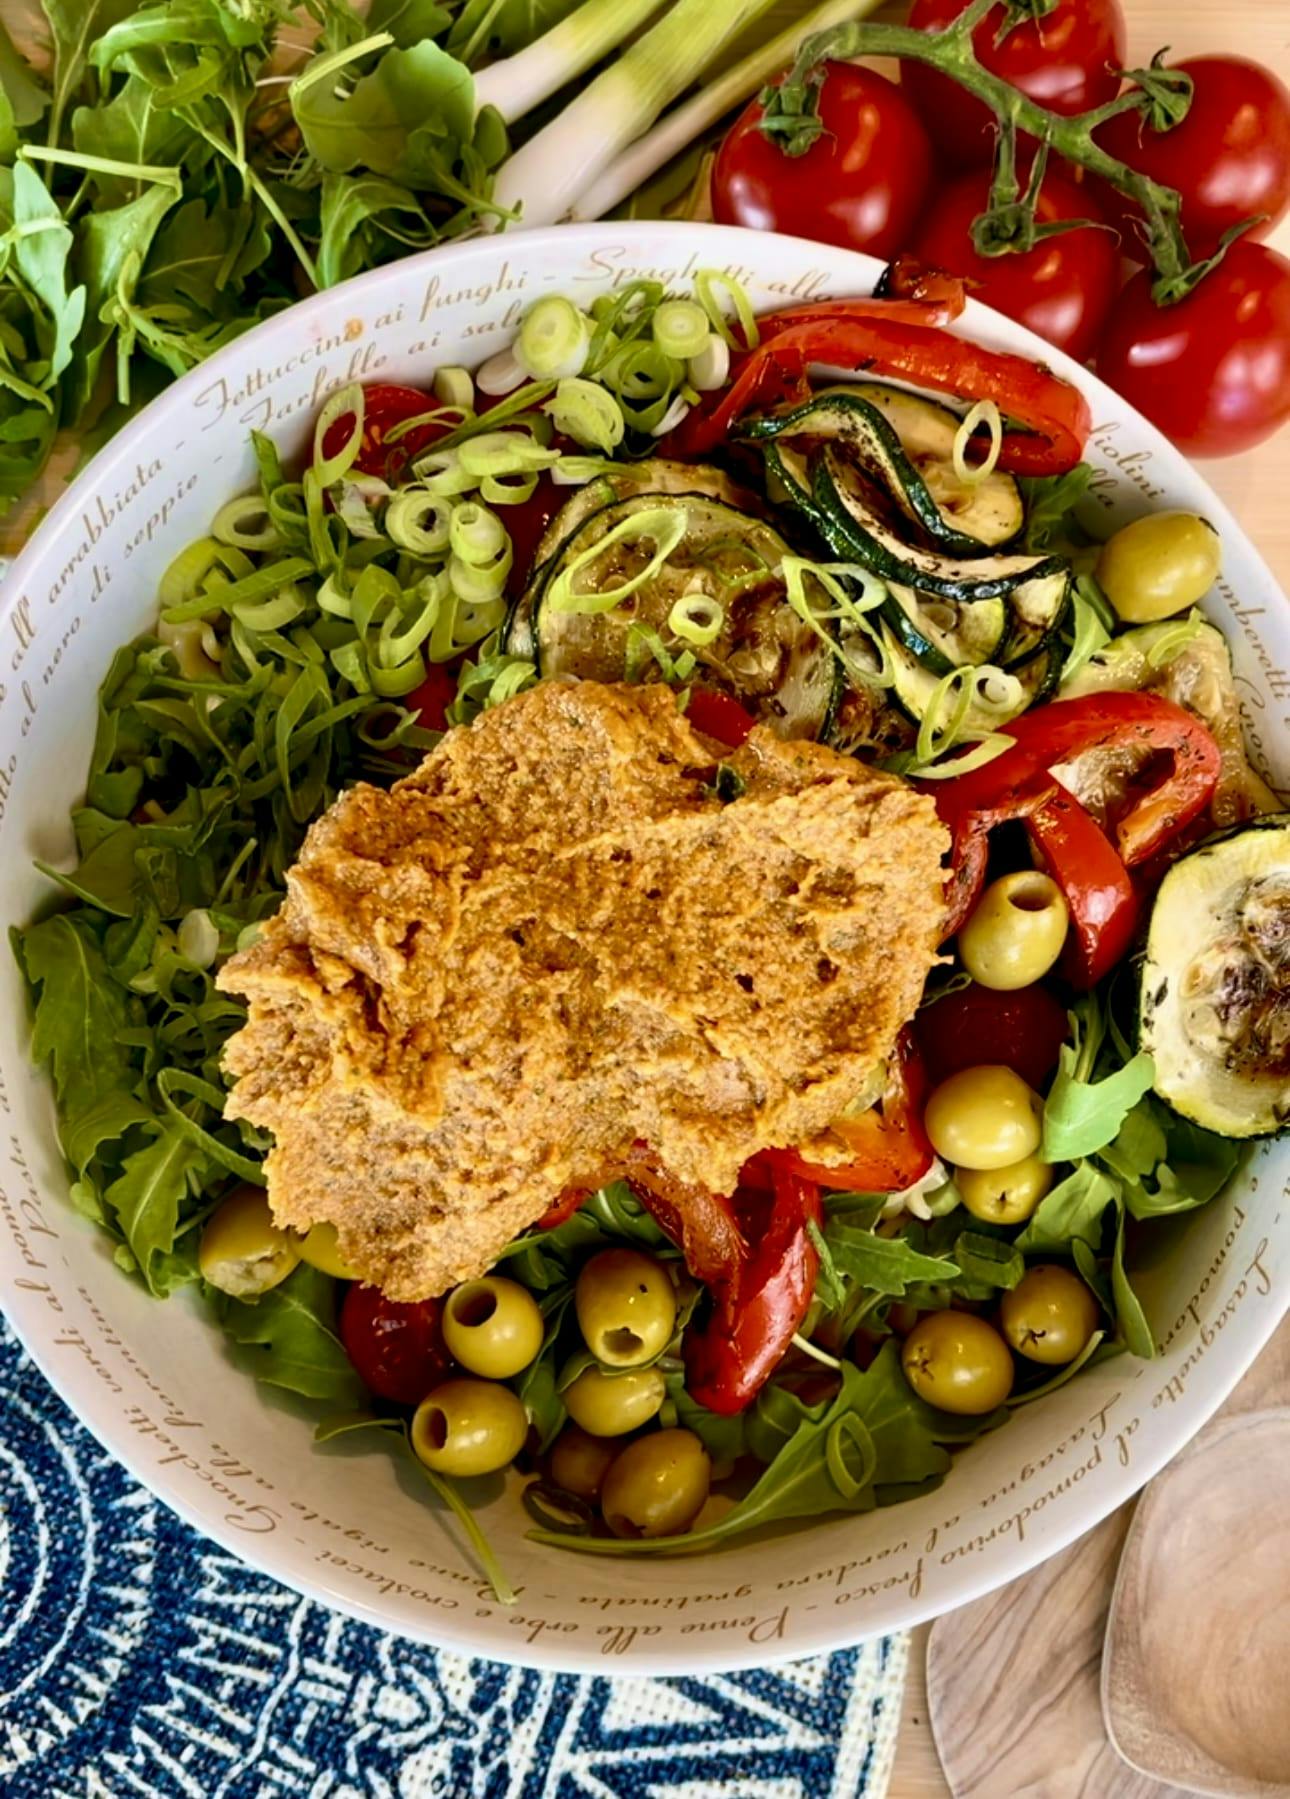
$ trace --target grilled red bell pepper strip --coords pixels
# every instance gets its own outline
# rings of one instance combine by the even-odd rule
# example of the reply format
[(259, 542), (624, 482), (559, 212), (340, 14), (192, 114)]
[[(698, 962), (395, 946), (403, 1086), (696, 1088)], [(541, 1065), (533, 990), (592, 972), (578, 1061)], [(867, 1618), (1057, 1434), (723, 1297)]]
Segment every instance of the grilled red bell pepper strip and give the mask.
[(1074, 798), (1059, 788), (1053, 798), (1027, 818), (1027, 831), (1066, 900), (1070, 916), (1070, 927), (1060, 969), (1073, 986), (1086, 990), (1096, 985), (1126, 955), (1134, 938), (1140, 911), (1139, 897), (1123, 860), (1095, 820)]
[(764, 1152), (763, 1161), (813, 1182), (827, 1189), (867, 1192), (899, 1192), (911, 1186), (929, 1172), (935, 1156), (921, 1121), (929, 1084), (923, 1059), (911, 1032), (903, 1032), (890, 1063), (887, 1084), (880, 1101), (853, 1119), (841, 1119), (829, 1128), (848, 1152), (846, 1159), (837, 1163), (816, 1163), (795, 1150), (777, 1149)]
[(734, 698), (713, 689), (694, 687), (690, 691), (685, 717), (694, 729), (728, 747), (736, 748), (746, 740), (757, 720)]
[(1002, 727), (1016, 746), (970, 773), (944, 784), (948, 816), (998, 806), (1033, 791), (1053, 769), (1090, 752), (1127, 749), (1141, 752), (1145, 764), (1167, 755), (1168, 763), (1115, 826), (1115, 841), (1122, 859), (1129, 867), (1146, 860), (1202, 813), (1212, 797), (1222, 766), (1221, 752), (1211, 733), (1195, 715), (1165, 698), (1147, 692), (1113, 691), (1045, 704)]
[(992, 800), (959, 797), (961, 781), (938, 784), (933, 796), (942, 821), (952, 833), (951, 864), (945, 887), (946, 913), (942, 941), (954, 936), (970, 915), (985, 884), (990, 833), (996, 826), (1027, 817), (1057, 791), (1057, 782), (1046, 775), (1014, 791), (1003, 790)]
[(771, 1169), (771, 1188), (741, 1187), (735, 1197), (734, 1208), (750, 1247), (747, 1259), (730, 1281), (712, 1288), (712, 1312), (704, 1325), (686, 1331), (684, 1346), (687, 1389), (691, 1397), (717, 1414), (730, 1416), (748, 1407), (789, 1347), (809, 1308), (820, 1263), (807, 1225), (823, 1220), (817, 1185), (777, 1165)]
[(1026, 476), (1065, 472), (1079, 461), (1093, 424), (1088, 404), (1076, 388), (1033, 362), (1010, 353), (991, 351), (953, 335), (940, 326), (948, 307), (929, 302), (893, 301), (822, 302), (760, 321), (760, 345), (740, 358), (731, 385), (710, 403), (694, 410), (667, 440), (667, 454), (705, 454), (726, 441), (738, 419), (748, 412), (806, 395), (810, 366), (818, 364), (895, 379), (974, 401), (987, 394), (1022, 428), (1005, 430), (998, 464)]

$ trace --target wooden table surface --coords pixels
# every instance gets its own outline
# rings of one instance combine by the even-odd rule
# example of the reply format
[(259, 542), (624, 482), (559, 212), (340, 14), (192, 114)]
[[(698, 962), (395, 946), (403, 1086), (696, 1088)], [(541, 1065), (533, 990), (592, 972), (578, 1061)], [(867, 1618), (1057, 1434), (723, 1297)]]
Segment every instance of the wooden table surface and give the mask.
[[(1168, 44), (1173, 58), (1216, 51), (1242, 55), (1278, 73), (1290, 85), (1290, 0), (1121, 0), (1129, 22), (1129, 66), (1145, 64), (1156, 49)], [(1285, 500), (1290, 487), (1290, 426), (1269, 443), (1245, 456), (1207, 464), (1202, 471), (1236, 514), (1285, 587), (1290, 592), (1290, 509)], [(945, 1799), (950, 1791), (943, 1777), (928, 1722), (926, 1679), (926, 1640), (930, 1626), (914, 1632), (904, 1710), (888, 1799)], [(1284, 221), (1269, 241), (1290, 255), (1290, 220)]]
[[(1245, 56), (1276, 71), (1290, 84), (1290, 0), (1122, 0), (1130, 27), (1129, 64), (1145, 64), (1156, 49), (1168, 44), (1174, 57), (1220, 50)], [(1290, 435), (1289, 427), (1270, 443), (1247, 456), (1207, 465), (1205, 474), (1231, 506), (1288, 590), (1290, 581)], [(914, 1632), (909, 1678), (889, 1799), (945, 1799), (948, 1793), (927, 1721), (925, 1654), (928, 1626)], [(57, 491), (57, 479), (50, 479), (26, 506), (13, 513), (0, 526), (0, 553), (13, 553)], [(1290, 255), (1290, 222), (1285, 221), (1270, 241)], [(13, 0), (14, 15), (29, 13), (31, 0)], [(75, 457), (69, 452), (59, 458), (55, 474), (68, 468)]]

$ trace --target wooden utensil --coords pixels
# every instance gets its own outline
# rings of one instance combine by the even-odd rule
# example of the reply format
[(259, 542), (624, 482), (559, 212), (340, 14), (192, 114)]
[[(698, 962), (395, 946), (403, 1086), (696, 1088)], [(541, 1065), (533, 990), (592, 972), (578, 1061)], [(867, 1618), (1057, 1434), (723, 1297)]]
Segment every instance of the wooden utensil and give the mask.
[(1206, 1794), (1242, 1799), (1290, 1799), (1290, 1711), (1285, 1702), (1284, 1670), (1290, 1660), (1290, 1407), (1223, 1419), (1147, 1488), (1127, 1534), (1108, 1617), (1102, 1676), (1103, 1714), (1111, 1743), (1133, 1768)]
[[(1131, 1504), (1058, 1556), (1011, 1585), (936, 1621), (928, 1645), (929, 1716), (945, 1775), (955, 1799), (1137, 1799), (1180, 1799), (1186, 1786), (1166, 1786), (1128, 1766), (1112, 1748), (1101, 1713), (1100, 1676), (1105, 1626), (1121, 1551), (1133, 1514)], [(1290, 1399), (1290, 1322), (1286, 1321), (1191, 1453), (1232, 1418)], [(1275, 1691), (1283, 1690), (1284, 1657), (1266, 1662), (1263, 1681)], [(1196, 1631), (1204, 1594), (1194, 1592), (1190, 1630)], [(1288, 1562), (1282, 1561), (1281, 1598), (1290, 1603), (1286, 1589)], [(1252, 1789), (1270, 1799), (1279, 1789)]]

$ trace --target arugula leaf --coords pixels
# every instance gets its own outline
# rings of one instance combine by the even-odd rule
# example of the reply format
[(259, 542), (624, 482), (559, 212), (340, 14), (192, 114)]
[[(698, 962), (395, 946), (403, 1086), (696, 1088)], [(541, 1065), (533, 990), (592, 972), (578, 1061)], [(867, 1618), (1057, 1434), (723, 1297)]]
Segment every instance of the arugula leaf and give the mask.
[(740, 1413), (730, 1416), (717, 1414), (704, 1407), (687, 1392), (682, 1373), (666, 1376), (668, 1392), (675, 1409), (677, 1425), (691, 1431), (700, 1438), (715, 1465), (732, 1464), (747, 1450), (747, 1413)]
[(947, 1259), (921, 1254), (904, 1236), (882, 1237), (871, 1231), (856, 1230), (836, 1219), (829, 1219), (824, 1235), (835, 1270), (868, 1291), (899, 1297), (915, 1282), (951, 1280), (962, 1272), (957, 1264)]
[(8, 116), (13, 126), (25, 128), (37, 124), (50, 104), (50, 95), (40, 83), (33, 68), (17, 49), (7, 28), (0, 21), (0, 87), (8, 104)]
[(120, 283), (131, 258), (144, 259), (160, 224), (178, 196), (172, 189), (150, 184), (138, 197), (110, 210), (91, 212), (81, 224), (80, 267), (85, 286), (86, 324), (75, 345), (69, 373), (69, 400), (72, 416), (77, 416), (91, 401), (102, 360), (116, 329), (115, 304)]
[(1046, 477), (1022, 477), (1019, 483), (1025, 504), (1026, 526), (1022, 541), (1025, 550), (1035, 552), (1089, 542), (1088, 536), (1072, 515), (1089, 493), (1094, 475), (1093, 466), (1082, 462), (1062, 475)]
[(211, 1289), (208, 1294), (220, 1324), (242, 1353), (241, 1358), (257, 1379), (315, 1399), (326, 1400), (343, 1407), (359, 1407), (366, 1393), (334, 1330), (337, 1282), (303, 1262), (284, 1281), (254, 1301), (237, 1300)]
[(1081, 575), (1074, 581), (1071, 598), (1071, 612), (1072, 624), (1069, 635), (1069, 647), (1059, 675), (1059, 685), (1069, 680), (1111, 641), (1114, 616), (1099, 585), (1091, 576)]
[(1154, 1064), (1149, 1054), (1142, 1051), (1113, 1073), (1096, 1082), (1079, 1078), (1076, 1053), (1069, 1045), (1062, 1048), (1060, 1066), (1044, 1106), (1042, 1156), (1049, 1163), (1071, 1161), (1103, 1149), (1115, 1139), (1132, 1107), (1150, 1090), (1154, 1079)]
[(1124, 1265), (1125, 1245), (1125, 1219), (1122, 1213), (1119, 1223), (1111, 1266), (1111, 1286), (1119, 1330), (1131, 1353), (1144, 1359), (1153, 1359), (1158, 1353), (1154, 1335), (1141, 1304), (1133, 1288)]
[(409, 49), (389, 48), (370, 72), (359, 79), (344, 98), (338, 98), (331, 83), (318, 80), (305, 89), (294, 102), (294, 115), (307, 149), (324, 170), (341, 175), (362, 167), (396, 180), (416, 180), (425, 143), (434, 137), (454, 147), (470, 142), (474, 128), (474, 83), (468, 69), (434, 43), (422, 42)]
[(174, 1249), (181, 1205), (189, 1190), (190, 1180), (202, 1170), (201, 1152), (169, 1121), (149, 1121), (155, 1133), (152, 1143), (125, 1158), (121, 1175), (107, 1188), (104, 1199), (109, 1212), (119, 1226), (148, 1287), (156, 1295), (169, 1289), (156, 1279), (156, 1261)]
[[(324, 287), (335, 284), (377, 261), (374, 240), (389, 236), (378, 229), (367, 231), (364, 227), (377, 226), (383, 218), (392, 223), (394, 215), (419, 221), (421, 241), (432, 242), (435, 235), (418, 198), (409, 188), (377, 175), (340, 176), (328, 173), (323, 179), (320, 217), (321, 233), (317, 262), (319, 277)], [(411, 225), (399, 226), (399, 245), (405, 248)]]
[(51, 114), (47, 142), (58, 142), (64, 110), (84, 77), (90, 50), (95, 38), (134, 10), (133, 0), (40, 0), (51, 30), (54, 53)]
[(29, 982), (35, 991), (33, 1059), (49, 1065), (62, 1121), (89, 1111), (108, 1096), (132, 1087), (134, 1073), (128, 1053), (120, 1046), (120, 1033), (137, 1018), (127, 996), (109, 976), (98, 937), (81, 914), (62, 913), (14, 934), (14, 942)]
[(14, 223), (21, 231), (12, 255), (19, 275), (44, 306), (51, 327), (42, 346), (48, 356), (50, 377), (57, 379), (71, 359), (74, 341), (85, 316), (85, 287), (67, 290), (68, 261), (74, 238), (41, 178), (29, 164), (19, 162), (12, 171), (12, 202)]
[(1107, 1173), (1088, 1162), (1081, 1162), (1071, 1173), (1045, 1196), (1015, 1242), (1018, 1249), (1024, 1252), (1068, 1252), (1073, 1240), (1081, 1240), (1095, 1250), (1100, 1243), (1105, 1210), (1120, 1197), (1120, 1187)]
[(956, 1239), (953, 1251), (954, 1260), (959, 1266), (964, 1282), (987, 1292), (1010, 1289), (1018, 1284), (1025, 1272), (1024, 1258), (1014, 1243), (976, 1231), (962, 1231)]

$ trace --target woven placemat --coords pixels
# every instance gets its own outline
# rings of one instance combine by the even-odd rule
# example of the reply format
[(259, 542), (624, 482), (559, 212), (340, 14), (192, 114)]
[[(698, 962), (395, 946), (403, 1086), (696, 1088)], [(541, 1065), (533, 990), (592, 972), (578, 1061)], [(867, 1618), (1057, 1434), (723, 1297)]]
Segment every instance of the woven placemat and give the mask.
[(551, 1675), (436, 1651), (346, 1619), (252, 1571), (189, 1528), (129, 1477), (76, 1421), (0, 1322), (0, 1794), (17, 1799), (481, 1799), (881, 1799), (888, 1782), (903, 1689), (906, 1638), (885, 1638), (839, 1654), (741, 1674), (659, 1680)]

